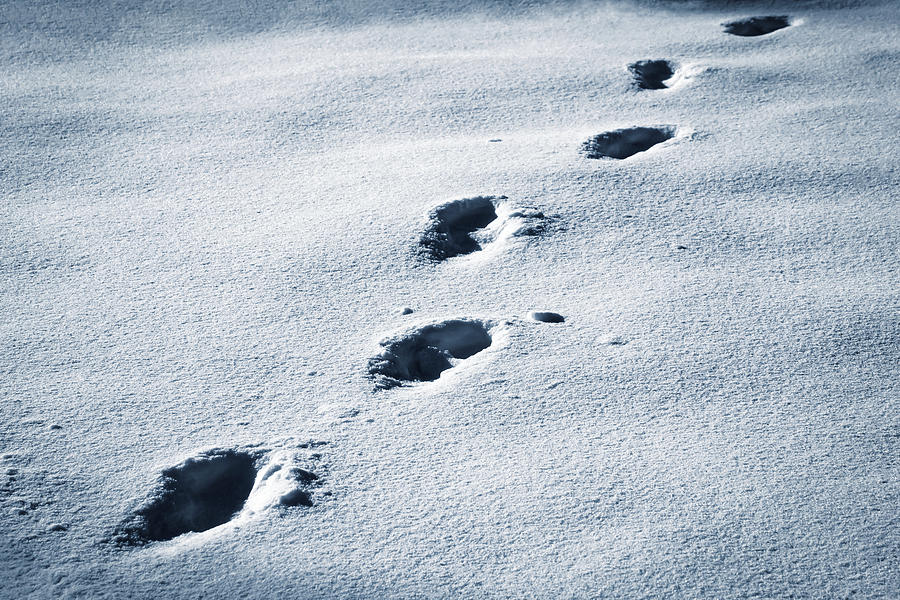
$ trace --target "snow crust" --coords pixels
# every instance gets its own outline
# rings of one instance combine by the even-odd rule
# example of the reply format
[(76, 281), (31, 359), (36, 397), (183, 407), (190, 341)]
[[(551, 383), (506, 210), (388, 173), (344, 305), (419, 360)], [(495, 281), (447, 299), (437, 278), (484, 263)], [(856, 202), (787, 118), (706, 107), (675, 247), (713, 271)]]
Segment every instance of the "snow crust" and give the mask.
[[(894, 598), (900, 588), (898, 180), (896, 68), (900, 50), (895, 2), (350, 2), (154, 2), (6, 2), (0, 20), (0, 182), (2, 189), (0, 252), (0, 598)], [(602, 133), (664, 125), (675, 137), (622, 159), (588, 159), (581, 146)], [(675, 70), (662, 89), (641, 89), (628, 65), (664, 60)], [(473, 198), (487, 216), (449, 229), (435, 209)], [(788, 26), (759, 35), (731, 35), (723, 24), (784, 14)], [(435, 256), (422, 248), (451, 230), (473, 240), (466, 253)]]

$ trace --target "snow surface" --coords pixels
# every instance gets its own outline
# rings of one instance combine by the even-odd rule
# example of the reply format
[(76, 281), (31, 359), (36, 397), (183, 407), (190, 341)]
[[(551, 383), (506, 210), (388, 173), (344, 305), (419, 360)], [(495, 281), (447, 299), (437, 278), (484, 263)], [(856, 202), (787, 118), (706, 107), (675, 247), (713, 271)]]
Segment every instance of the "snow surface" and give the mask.
[[(900, 13), (895, 2), (394, 2), (60, 2), (0, 3), (0, 180), (2, 184), (0, 406), (0, 598), (658, 598), (897, 597), (900, 592), (900, 344), (897, 199)], [(434, 380), (379, 389), (367, 370), (386, 340), (416, 340), (423, 327), (458, 322), (491, 324), (489, 347), (458, 360), (453, 339), (434, 339), (450, 365)], [(483, 249), (438, 261), (422, 256), (420, 243), (436, 206), (478, 197), (502, 198), (508, 211), (540, 211), (543, 225), (522, 238), (502, 227), (513, 212), (472, 235)], [(663, 124), (678, 128), (676, 137), (622, 160), (586, 158), (581, 144), (606, 132)], [(116, 529), (141, 515), (142, 505), (165, 523), (198, 529), (165, 541), (117, 544)], [(640, 89), (628, 67), (640, 60), (668, 60), (676, 69), (665, 90)], [(760, 37), (729, 35), (723, 23), (785, 14), (791, 25)], [(248, 457), (211, 471), (191, 467), (220, 456)], [(175, 490), (184, 513), (153, 502)], [(230, 477), (246, 482), (213, 504)], [(536, 321), (532, 313), (557, 313), (563, 322)]]

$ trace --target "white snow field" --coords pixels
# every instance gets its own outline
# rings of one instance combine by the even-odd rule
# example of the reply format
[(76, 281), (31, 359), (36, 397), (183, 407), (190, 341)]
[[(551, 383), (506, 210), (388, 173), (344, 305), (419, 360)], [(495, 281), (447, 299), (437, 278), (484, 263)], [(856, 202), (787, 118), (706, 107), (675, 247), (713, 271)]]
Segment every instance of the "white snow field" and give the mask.
[(0, 2), (0, 219), (0, 408), (0, 598), (180, 599), (477, 598), (898, 598), (900, 594), (900, 218), (896, 189), (900, 179), (900, 11), (896, 2), (452, 2), (91, 1)]

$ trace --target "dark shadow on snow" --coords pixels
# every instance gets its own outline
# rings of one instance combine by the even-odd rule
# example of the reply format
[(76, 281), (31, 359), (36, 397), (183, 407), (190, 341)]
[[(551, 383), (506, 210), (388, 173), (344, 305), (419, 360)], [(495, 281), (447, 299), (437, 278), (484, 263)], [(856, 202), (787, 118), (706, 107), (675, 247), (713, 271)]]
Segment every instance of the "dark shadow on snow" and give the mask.
[(673, 65), (669, 61), (663, 60), (641, 60), (629, 65), (628, 68), (633, 75), (637, 86), (642, 89), (652, 90), (665, 89), (669, 87), (662, 83), (673, 76), (675, 72)]
[(436, 208), (429, 214), (427, 227), (420, 237), (419, 244), (423, 252), (431, 258), (438, 261), (457, 256), (471, 253), (480, 250), (481, 246), (470, 234), (485, 227), (498, 218), (494, 202), (496, 198), (492, 196), (484, 196), (451, 201)]
[(790, 22), (788, 16), (763, 16), (759, 17), (751, 17), (730, 22), (723, 24), (724, 31), (732, 35), (748, 37), (753, 36), (761, 36), (789, 26)]
[(229, 521), (243, 506), (253, 487), (256, 475), (255, 456), (234, 450), (214, 450), (189, 459), (178, 465), (161, 472), (158, 485), (144, 504), (119, 526), (114, 537), (115, 541), (125, 544), (142, 544), (150, 542), (169, 540), (185, 533), (205, 531)]
[(654, 127), (635, 127), (619, 129), (598, 134), (583, 143), (581, 150), (587, 158), (596, 159), (607, 158), (624, 159), (647, 150), (653, 146), (673, 138), (675, 134), (675, 127), (669, 126), (658, 126)]

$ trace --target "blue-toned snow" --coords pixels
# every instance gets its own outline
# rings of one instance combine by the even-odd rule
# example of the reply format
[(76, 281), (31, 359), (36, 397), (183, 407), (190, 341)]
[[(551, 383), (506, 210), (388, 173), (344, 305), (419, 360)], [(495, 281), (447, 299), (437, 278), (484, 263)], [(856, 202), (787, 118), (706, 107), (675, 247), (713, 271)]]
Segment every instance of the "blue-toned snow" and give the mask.
[[(0, 598), (896, 598), (900, 587), (900, 299), (898, 241), (900, 10), (891, 2), (502, 3), (494, 2), (55, 2), (0, 3), (0, 316)], [(582, 145), (603, 150), (635, 127), (672, 135), (628, 157), (587, 156)], [(752, 17), (788, 16), (788, 26), (760, 36), (729, 35), (722, 24)], [(675, 73), (653, 89), (641, 89), (628, 65), (665, 60)], [(493, 202), (444, 226), (439, 207), (474, 197)], [(446, 252), (423, 257), (423, 239)]]

